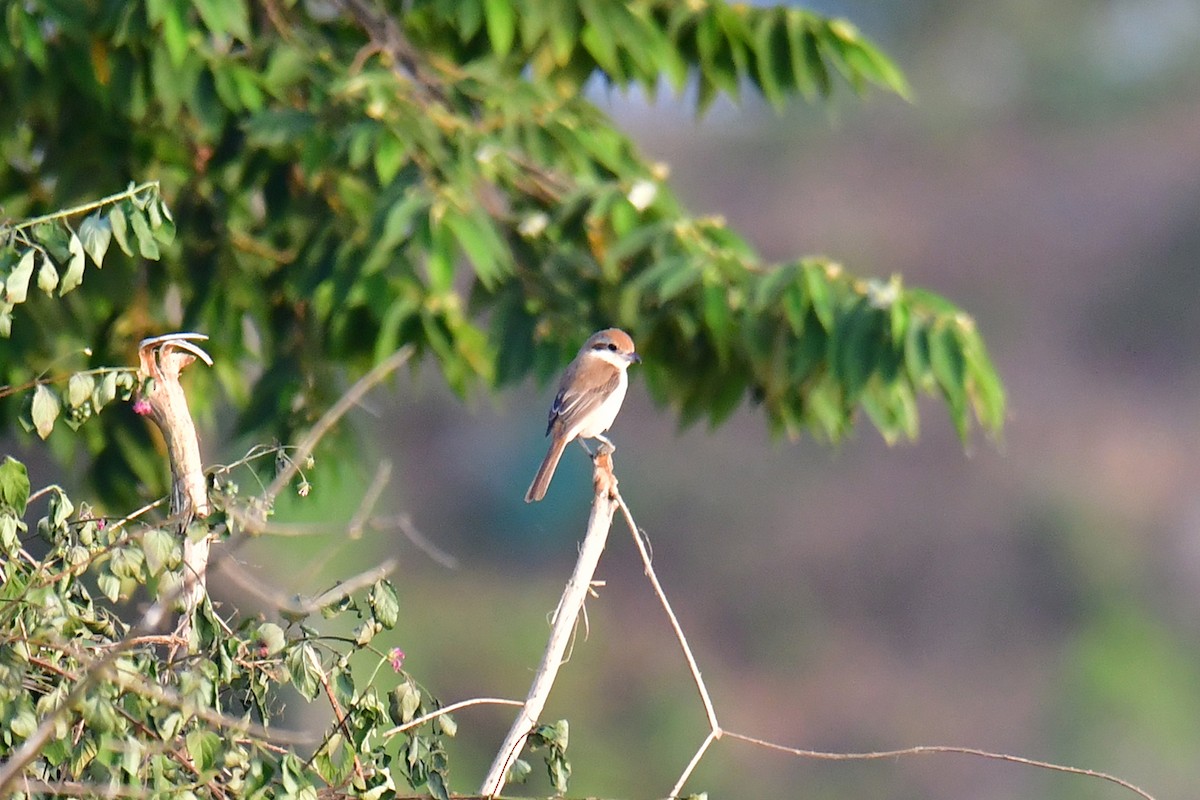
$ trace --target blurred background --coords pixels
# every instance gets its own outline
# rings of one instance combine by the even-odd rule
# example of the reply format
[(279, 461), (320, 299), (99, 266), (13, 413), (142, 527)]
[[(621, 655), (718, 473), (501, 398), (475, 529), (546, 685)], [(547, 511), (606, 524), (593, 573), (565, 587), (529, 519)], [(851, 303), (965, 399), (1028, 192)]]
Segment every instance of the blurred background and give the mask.
[[(671, 181), (696, 214), (722, 214), (769, 258), (827, 254), (859, 275), (889, 276), (943, 293), (974, 314), (1009, 390), (1011, 416), (1002, 442), (975, 440), (964, 451), (940, 403), (923, 402), (921, 440), (889, 449), (867, 424), (840, 446), (769, 441), (762, 417), (748, 406), (720, 430), (679, 430), (671, 415), (651, 404), (637, 378), (613, 433), (622, 492), (653, 545), (656, 567), (691, 641), (725, 728), (796, 747), (856, 751), (951, 743), (1116, 773), (1161, 798), (1193, 796), (1200, 781), (1200, 82), (1200, 6), (1191, 0), (999, 0), (985, 4), (911, 0), (904, 3), (818, 2), (812, 8), (850, 18), (899, 62), (914, 87), (914, 102), (842, 92), (831, 108), (797, 107), (778, 117), (753, 98), (696, 119), (691, 99), (594, 94), (651, 157), (671, 165)], [(383, 513), (406, 512), (423, 535), (459, 561), (444, 568), (398, 533), (259, 542), (239, 553), (245, 565), (289, 591), (305, 590), (397, 555), (402, 614), (395, 637), (377, 643), (406, 651), (406, 668), (446, 703), (480, 695), (524, 698), (587, 518), (591, 468), (581, 451), (569, 450), (545, 502), (526, 507), (521, 498), (543, 452), (550, 385), (462, 403), (427, 369), (376, 392), (355, 419), (362, 432), (356, 462), (317, 466), (312, 497), (294, 503), (293, 517), (348, 518), (382, 458), (395, 465)], [(616, 526), (597, 577), (604, 580), (544, 717), (571, 721), (572, 796), (651, 798), (665, 795), (707, 732), (702, 706), (625, 528)], [(808, 762), (726, 739), (713, 745), (685, 788), (711, 796), (960, 800), (1130, 797), (1128, 791), (1093, 780), (947, 754), (867, 763)], [(451, 761), (454, 790), (475, 789), (513, 714), (508, 708), (462, 711)], [(527, 793), (549, 794), (542, 767), (536, 768)], [(231, 584), (222, 590), (229, 603), (247, 602)]]

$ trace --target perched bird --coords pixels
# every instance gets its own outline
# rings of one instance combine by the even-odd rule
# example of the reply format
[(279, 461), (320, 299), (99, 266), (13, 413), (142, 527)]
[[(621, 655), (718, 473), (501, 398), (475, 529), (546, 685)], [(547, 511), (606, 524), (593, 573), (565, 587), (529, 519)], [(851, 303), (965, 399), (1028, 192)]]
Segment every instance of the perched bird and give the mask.
[(641, 361), (628, 334), (616, 327), (596, 332), (586, 341), (561, 378), (556, 396), (549, 413), (547, 435), (552, 437), (550, 446), (525, 496), (526, 503), (543, 499), (565, 447), (574, 439), (597, 439), (612, 448), (612, 444), (602, 434), (609, 429), (620, 409), (627, 391), (628, 379), (626, 371), (630, 364)]

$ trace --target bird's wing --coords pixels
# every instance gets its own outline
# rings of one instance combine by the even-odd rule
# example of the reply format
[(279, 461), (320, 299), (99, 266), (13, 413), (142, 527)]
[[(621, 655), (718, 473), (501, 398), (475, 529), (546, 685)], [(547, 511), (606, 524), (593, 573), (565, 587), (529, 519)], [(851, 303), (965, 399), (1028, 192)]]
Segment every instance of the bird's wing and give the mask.
[(620, 372), (614, 368), (611, 378), (605, 382), (588, 390), (576, 391), (569, 386), (561, 387), (550, 409), (547, 431), (547, 436), (558, 421), (565, 430), (570, 430), (577, 421), (584, 418), (604, 402), (618, 386), (620, 379)]

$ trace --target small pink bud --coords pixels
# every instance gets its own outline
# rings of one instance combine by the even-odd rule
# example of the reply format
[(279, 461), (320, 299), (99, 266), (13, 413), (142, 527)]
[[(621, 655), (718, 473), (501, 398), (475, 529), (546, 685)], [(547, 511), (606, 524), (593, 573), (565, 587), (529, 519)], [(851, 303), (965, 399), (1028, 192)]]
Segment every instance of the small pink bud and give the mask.
[(389, 662), (394, 671), (398, 673), (401, 671), (405, 657), (405, 653), (399, 648), (393, 648), (389, 654)]
[(151, 407), (149, 401), (144, 398), (140, 398), (133, 403), (133, 409), (134, 413), (145, 417), (151, 413)]

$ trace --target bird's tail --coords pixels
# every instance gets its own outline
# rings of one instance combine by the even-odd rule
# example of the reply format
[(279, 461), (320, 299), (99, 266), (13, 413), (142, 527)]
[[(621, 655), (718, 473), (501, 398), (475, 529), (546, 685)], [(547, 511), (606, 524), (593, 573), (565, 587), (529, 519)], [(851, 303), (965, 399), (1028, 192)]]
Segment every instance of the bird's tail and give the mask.
[(564, 437), (557, 436), (552, 439), (550, 447), (525, 495), (525, 503), (540, 501), (545, 495), (558, 463), (568, 442)]

